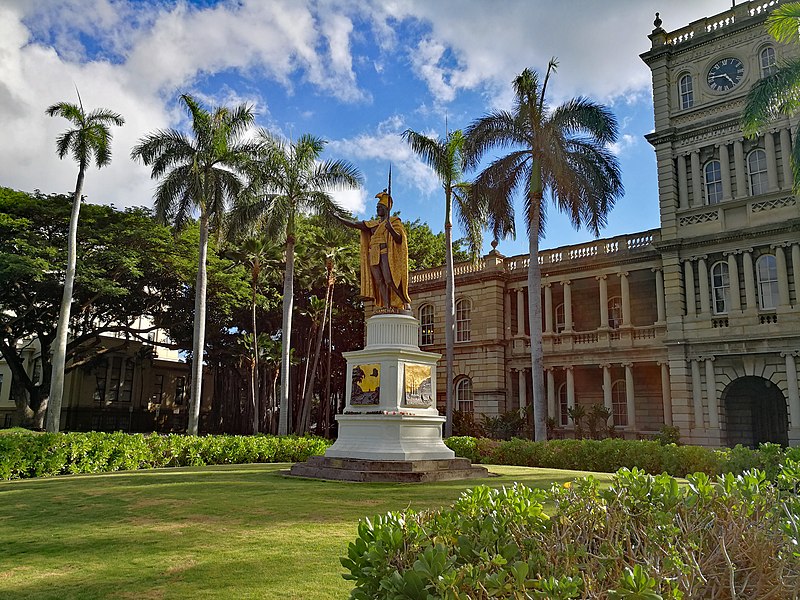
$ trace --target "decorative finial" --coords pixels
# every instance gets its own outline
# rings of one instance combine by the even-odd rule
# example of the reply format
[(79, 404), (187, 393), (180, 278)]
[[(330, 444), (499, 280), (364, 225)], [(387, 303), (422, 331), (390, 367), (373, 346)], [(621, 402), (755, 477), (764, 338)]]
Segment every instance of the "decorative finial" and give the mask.
[(498, 241), (495, 239), (493, 240), (492, 240), (491, 244), (490, 244), (493, 250), (497, 250), (496, 249), (498, 245)]
[(662, 24), (662, 20), (660, 19), (659, 12), (655, 12), (655, 19), (653, 23), (655, 29), (660, 29)]

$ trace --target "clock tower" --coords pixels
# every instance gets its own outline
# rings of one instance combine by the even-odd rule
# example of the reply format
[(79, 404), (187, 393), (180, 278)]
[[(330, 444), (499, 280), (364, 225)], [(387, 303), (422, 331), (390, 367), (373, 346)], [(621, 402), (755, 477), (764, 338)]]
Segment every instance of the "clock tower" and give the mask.
[(795, 360), (800, 343), (800, 205), (792, 191), (791, 149), (796, 143), (798, 116), (780, 116), (753, 139), (743, 137), (740, 121), (747, 95), (752, 86), (788, 59), (800, 57), (800, 46), (779, 44), (766, 32), (766, 18), (784, 0), (757, 0), (741, 3), (726, 11), (668, 33), (658, 13), (650, 36), (652, 48), (640, 56), (652, 71), (655, 130), (646, 137), (656, 151), (661, 227), (661, 238), (657, 245), (662, 257), (666, 299), (668, 353), (675, 423), (688, 441), (712, 445), (757, 444), (759, 440), (800, 443), (800, 407)]

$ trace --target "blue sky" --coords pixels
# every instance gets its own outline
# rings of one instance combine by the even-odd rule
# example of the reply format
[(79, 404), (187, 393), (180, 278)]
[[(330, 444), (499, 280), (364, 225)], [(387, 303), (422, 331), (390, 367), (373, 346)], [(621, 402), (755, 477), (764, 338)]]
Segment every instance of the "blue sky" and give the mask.
[[(550, 88), (552, 104), (581, 94), (608, 105), (619, 119), (621, 137), (616, 148), (626, 189), (601, 236), (605, 237), (658, 227), (658, 204), (654, 153), (643, 137), (653, 126), (649, 71), (637, 56), (648, 49), (654, 14), (658, 10), (668, 32), (730, 8), (729, 0), (564, 0), (557, 2), (542, 0), (196, 0), (188, 3), (163, 0), (0, 0), (0, 127), (4, 140), (0, 153), (0, 186), (65, 193), (73, 187), (77, 166), (54, 156), (54, 138), (67, 122), (44, 116), (46, 106), (60, 100), (76, 101), (76, 85), (86, 107), (107, 107), (122, 113), (128, 124), (114, 133), (114, 160), (108, 168), (88, 172), (85, 190), (89, 200), (118, 206), (151, 205), (153, 185), (146, 167), (132, 163), (127, 155), (138, 139), (154, 129), (187, 125), (176, 99), (183, 93), (193, 93), (209, 106), (247, 102), (255, 107), (259, 125), (290, 138), (308, 132), (328, 139), (327, 157), (352, 160), (365, 174), (366, 189), (337, 196), (339, 201), (363, 219), (373, 214), (373, 195), (385, 187), (388, 164), (393, 164), (393, 196), (403, 219), (421, 219), (441, 231), (444, 211), (440, 185), (398, 136), (407, 128), (434, 135), (445, 135), (445, 118), (450, 128), (462, 128), (489, 110), (511, 107), (511, 79), (526, 67), (543, 70), (551, 56), (559, 57), (559, 70)], [(551, 211), (545, 248), (587, 241), (592, 237), (585, 231), (575, 232), (564, 218)], [(520, 222), (517, 241), (501, 241), (499, 250), (508, 255), (526, 252), (525, 228)]]

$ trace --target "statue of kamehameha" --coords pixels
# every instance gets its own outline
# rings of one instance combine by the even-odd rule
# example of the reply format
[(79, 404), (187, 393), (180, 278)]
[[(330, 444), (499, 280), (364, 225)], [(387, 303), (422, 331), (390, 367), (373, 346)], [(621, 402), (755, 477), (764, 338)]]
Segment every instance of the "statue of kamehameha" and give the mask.
[(385, 311), (401, 311), (410, 309), (410, 299), (408, 293), (408, 249), (407, 236), (399, 217), (390, 215), (393, 202), (391, 194), (391, 168), (389, 174), (389, 187), (375, 196), (378, 200), (376, 210), (378, 219), (361, 221), (351, 221), (339, 218), (341, 223), (361, 231), (361, 296), (373, 299), (377, 307), (381, 308)]

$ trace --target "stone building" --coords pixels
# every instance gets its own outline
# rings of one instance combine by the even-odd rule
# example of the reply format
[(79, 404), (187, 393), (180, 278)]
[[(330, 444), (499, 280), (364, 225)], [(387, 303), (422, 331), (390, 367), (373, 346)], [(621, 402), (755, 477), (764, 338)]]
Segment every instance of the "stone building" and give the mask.
[[(800, 352), (800, 212), (792, 188), (790, 153), (797, 131), (797, 117), (776, 119), (757, 139), (744, 139), (739, 121), (749, 87), (787, 58), (798, 56), (798, 47), (777, 44), (765, 31), (766, 16), (781, 1), (754, 0), (668, 33), (657, 19), (650, 37), (652, 48), (640, 56), (652, 71), (655, 129), (647, 138), (656, 152), (660, 211), (660, 229), (541, 251), (544, 356), (548, 413), (567, 436), (572, 424), (566, 413), (570, 406), (602, 403), (612, 411), (614, 426), (630, 439), (655, 432), (664, 424), (680, 427), (682, 441), (712, 446), (753, 445), (763, 441), (800, 444), (800, 399), (798, 393), (798, 356)], [(528, 256), (504, 257), (495, 249), (477, 263), (456, 265), (456, 395), (459, 409), (493, 416), (531, 403), (527, 273)], [(444, 288), (442, 268), (411, 274), (412, 307), (420, 321), (421, 348), (444, 353)], [(444, 360), (438, 367), (439, 404), (444, 405)]]

